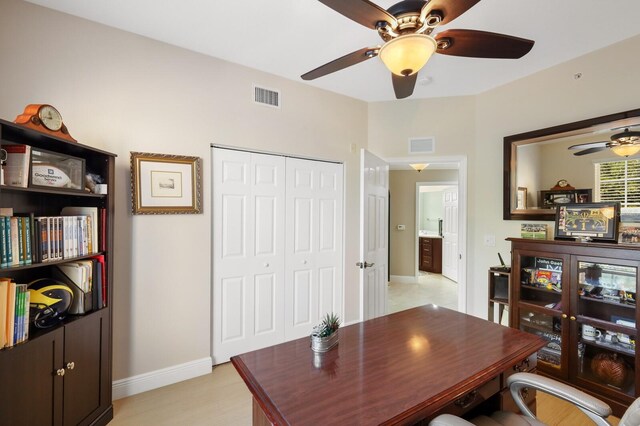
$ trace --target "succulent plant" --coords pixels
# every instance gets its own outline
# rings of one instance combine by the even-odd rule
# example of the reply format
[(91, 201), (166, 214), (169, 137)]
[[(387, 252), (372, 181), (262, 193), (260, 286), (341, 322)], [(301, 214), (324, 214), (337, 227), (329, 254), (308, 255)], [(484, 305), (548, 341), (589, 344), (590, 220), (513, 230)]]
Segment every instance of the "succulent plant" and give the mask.
[(314, 327), (313, 334), (318, 337), (327, 337), (331, 335), (339, 329), (340, 323), (340, 318), (336, 315), (332, 313), (331, 314), (327, 313), (323, 318), (320, 324)]

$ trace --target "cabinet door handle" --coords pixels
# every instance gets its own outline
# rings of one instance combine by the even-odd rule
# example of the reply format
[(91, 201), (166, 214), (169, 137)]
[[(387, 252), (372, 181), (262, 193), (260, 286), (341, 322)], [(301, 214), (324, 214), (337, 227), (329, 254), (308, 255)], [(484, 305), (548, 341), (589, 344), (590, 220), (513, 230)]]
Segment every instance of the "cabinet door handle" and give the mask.
[(66, 368), (69, 370), (73, 370), (75, 367), (75, 363), (73, 362), (68, 362)]
[(565, 319), (568, 317), (567, 314), (562, 314), (562, 318)]
[(575, 322), (576, 318), (575, 316), (571, 316), (570, 318), (573, 322), (574, 320)]
[(65, 369), (63, 368), (61, 368), (57, 370), (56, 373), (59, 376), (64, 376), (65, 374)]

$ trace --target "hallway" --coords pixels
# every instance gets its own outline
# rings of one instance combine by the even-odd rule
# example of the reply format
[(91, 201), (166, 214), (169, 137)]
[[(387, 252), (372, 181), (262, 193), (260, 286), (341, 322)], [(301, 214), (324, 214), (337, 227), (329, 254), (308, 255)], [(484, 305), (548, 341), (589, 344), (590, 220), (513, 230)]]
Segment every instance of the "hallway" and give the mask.
[(388, 313), (393, 313), (415, 307), (430, 303), (457, 311), (458, 301), (458, 284), (446, 278), (439, 274), (421, 272), (421, 274), (418, 278), (411, 280), (406, 278), (401, 281), (395, 281), (392, 275), (388, 288)]

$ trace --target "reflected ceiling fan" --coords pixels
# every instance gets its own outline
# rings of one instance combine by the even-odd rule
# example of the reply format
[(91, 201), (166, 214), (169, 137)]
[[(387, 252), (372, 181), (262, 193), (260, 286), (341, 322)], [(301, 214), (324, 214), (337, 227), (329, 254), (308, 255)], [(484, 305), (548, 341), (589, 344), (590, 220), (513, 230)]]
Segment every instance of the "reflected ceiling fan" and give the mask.
[(392, 82), (397, 99), (406, 98), (412, 94), (416, 83), (418, 71), (424, 66), (434, 52), (454, 56), (485, 58), (518, 59), (528, 53), (534, 45), (534, 41), (507, 35), (475, 30), (454, 29), (446, 30), (435, 35), (431, 33), (440, 25), (447, 24), (468, 10), (481, 0), (404, 0), (390, 7), (386, 10), (367, 0), (318, 0), (322, 3), (348, 18), (364, 26), (376, 30), (384, 42), (382, 46), (366, 47), (332, 61), (302, 75), (303, 80), (312, 80), (378, 56), (392, 73)]
[(603, 141), (572, 145), (567, 149), (571, 150), (579, 149), (582, 150), (574, 153), (575, 156), (580, 156), (602, 151), (606, 149), (611, 149), (616, 155), (627, 157), (640, 152), (640, 132), (636, 131), (630, 131), (628, 127), (636, 127), (634, 126), (629, 126), (619, 133), (614, 134), (610, 137), (610, 141)]

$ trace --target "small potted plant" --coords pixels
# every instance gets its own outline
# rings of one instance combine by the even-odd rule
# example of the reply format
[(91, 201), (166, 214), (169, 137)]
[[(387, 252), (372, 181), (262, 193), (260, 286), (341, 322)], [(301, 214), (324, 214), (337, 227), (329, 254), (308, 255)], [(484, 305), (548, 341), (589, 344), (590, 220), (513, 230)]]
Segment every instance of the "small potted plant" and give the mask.
[(311, 347), (314, 352), (326, 352), (338, 344), (338, 329), (340, 325), (340, 320), (338, 316), (332, 313), (331, 314), (327, 313), (323, 318), (319, 325), (315, 326), (311, 335)]

